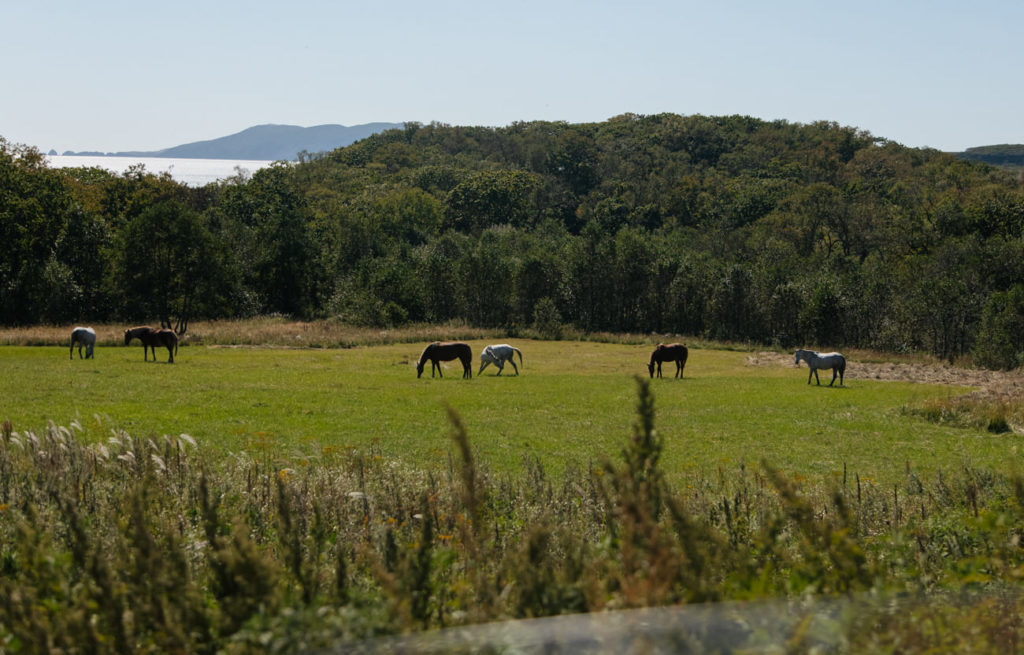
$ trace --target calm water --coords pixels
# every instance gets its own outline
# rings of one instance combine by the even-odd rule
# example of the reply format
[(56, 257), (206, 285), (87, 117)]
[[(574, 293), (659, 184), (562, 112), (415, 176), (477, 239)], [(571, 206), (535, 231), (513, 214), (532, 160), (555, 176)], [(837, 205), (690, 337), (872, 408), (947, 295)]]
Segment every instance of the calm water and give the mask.
[(198, 159), (172, 158), (84, 156), (47, 155), (46, 159), (51, 168), (82, 167), (99, 167), (119, 174), (124, 172), (131, 166), (142, 163), (148, 172), (157, 174), (167, 172), (174, 180), (189, 186), (201, 186), (237, 175), (236, 168), (241, 169), (247, 176), (273, 163), (272, 161), (254, 160)]

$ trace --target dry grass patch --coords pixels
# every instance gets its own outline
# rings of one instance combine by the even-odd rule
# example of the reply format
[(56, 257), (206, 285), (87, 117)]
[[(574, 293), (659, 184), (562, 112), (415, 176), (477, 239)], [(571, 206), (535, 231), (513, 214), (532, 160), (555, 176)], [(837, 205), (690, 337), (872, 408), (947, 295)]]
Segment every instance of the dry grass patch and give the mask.
[[(1024, 432), (1024, 374), (1020, 371), (996, 371), (955, 367), (934, 360), (858, 361), (850, 358), (846, 374), (846, 380), (875, 380), (937, 384), (974, 388), (969, 393), (947, 398), (930, 399), (910, 412), (936, 422), (968, 427), (979, 427), (995, 433), (1010, 432)], [(793, 357), (787, 353), (760, 352), (747, 356), (747, 364), (753, 366), (794, 367)]]
[[(470, 340), (500, 337), (503, 333), (499, 330), (476, 328), (456, 323), (440, 325), (416, 325), (393, 329), (351, 326), (332, 320), (296, 321), (282, 317), (262, 317), (240, 320), (196, 321), (190, 323), (188, 331), (182, 338), (181, 345), (241, 345), (291, 347), (346, 347), (454, 339)], [(42, 326), (0, 328), (0, 345), (31, 346), (47, 346), (68, 344), (73, 325), (46, 325)], [(123, 342), (124, 330), (132, 326), (119, 324), (93, 324), (99, 345), (116, 345)]]

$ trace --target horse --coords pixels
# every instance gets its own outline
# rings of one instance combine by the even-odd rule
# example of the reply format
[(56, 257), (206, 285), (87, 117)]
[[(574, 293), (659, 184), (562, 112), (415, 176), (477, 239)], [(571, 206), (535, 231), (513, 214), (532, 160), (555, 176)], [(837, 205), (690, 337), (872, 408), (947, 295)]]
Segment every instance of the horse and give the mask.
[(688, 355), (688, 350), (686, 346), (678, 343), (671, 344), (658, 344), (652, 353), (648, 366), (650, 377), (654, 377), (655, 369), (657, 369), (657, 377), (662, 378), (662, 370), (661, 366), (663, 362), (675, 362), (676, 366), (676, 372), (674, 377), (682, 378), (685, 365)]
[(144, 360), (148, 361), (148, 349), (151, 349), (154, 357), (154, 363), (156, 360), (156, 347), (160, 345), (166, 347), (169, 353), (169, 363), (173, 363), (173, 356), (177, 353), (178, 345), (178, 336), (173, 330), (167, 329), (157, 330), (148, 326), (141, 326), (125, 330), (125, 345), (129, 345), (132, 339), (137, 338), (144, 344)]
[(796, 351), (795, 356), (795, 363), (797, 366), (802, 359), (807, 362), (810, 369), (808, 380), (808, 384), (810, 384), (812, 375), (820, 387), (820, 380), (818, 377), (818, 369), (832, 369), (833, 373), (833, 378), (828, 386), (833, 386), (835, 380), (838, 375), (842, 387), (846, 363), (845, 357), (838, 352), (834, 352), (822, 354), (814, 351), (801, 349)]
[(431, 373), (434, 378), (435, 367), (439, 376), (443, 377), (440, 362), (459, 359), (464, 369), (463, 378), (472, 378), (471, 367), (472, 352), (469, 345), (463, 342), (434, 342), (426, 346), (417, 363), (417, 379), (422, 375), (426, 360), (430, 360), (432, 365)]
[(520, 350), (507, 344), (499, 344), (497, 345), (488, 345), (482, 350), (480, 358), (482, 363), (478, 373), (478, 377), (486, 367), (492, 363), (496, 365), (498, 369), (497, 375), (500, 376), (503, 370), (505, 362), (510, 363), (513, 367), (517, 376), (519, 372), (514, 361), (514, 354), (518, 352), (520, 360), (520, 365), (522, 365), (522, 355)]
[(77, 327), (72, 330), (70, 341), (69, 357), (73, 360), (73, 355), (76, 342), (78, 345), (78, 352), (81, 360), (82, 358), (82, 347), (85, 346), (86, 353), (85, 358), (94, 358), (94, 346), (97, 338), (94, 330), (90, 327)]

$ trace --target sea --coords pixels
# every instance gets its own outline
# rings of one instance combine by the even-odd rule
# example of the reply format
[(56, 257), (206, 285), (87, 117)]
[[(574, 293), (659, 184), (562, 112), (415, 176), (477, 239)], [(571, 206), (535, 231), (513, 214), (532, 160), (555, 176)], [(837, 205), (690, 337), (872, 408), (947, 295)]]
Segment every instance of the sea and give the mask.
[(241, 172), (247, 177), (264, 167), (271, 165), (274, 161), (254, 160), (205, 159), (142, 157), (66, 155), (45, 155), (50, 168), (85, 167), (97, 167), (121, 174), (133, 165), (142, 164), (147, 172), (157, 174), (167, 172), (175, 181), (188, 186), (198, 187), (234, 176)]

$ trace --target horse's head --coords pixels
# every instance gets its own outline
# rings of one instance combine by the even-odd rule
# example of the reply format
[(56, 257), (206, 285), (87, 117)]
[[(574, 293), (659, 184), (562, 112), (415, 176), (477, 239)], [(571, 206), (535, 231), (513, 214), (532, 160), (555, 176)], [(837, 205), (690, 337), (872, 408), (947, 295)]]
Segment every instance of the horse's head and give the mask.
[(809, 355), (809, 351), (802, 349), (800, 349), (795, 352), (795, 361), (794, 363), (798, 365), (802, 359), (807, 359)]
[(126, 329), (124, 335), (124, 342), (126, 346), (129, 345), (132, 338), (132, 332), (130, 329)]
[(655, 365), (652, 357), (652, 361), (648, 364), (649, 373), (651, 378), (653, 378), (654, 371), (655, 369)]
[(418, 362), (416, 366), (417, 374), (417, 378), (420, 378), (424, 369), (424, 367), (425, 357)]

